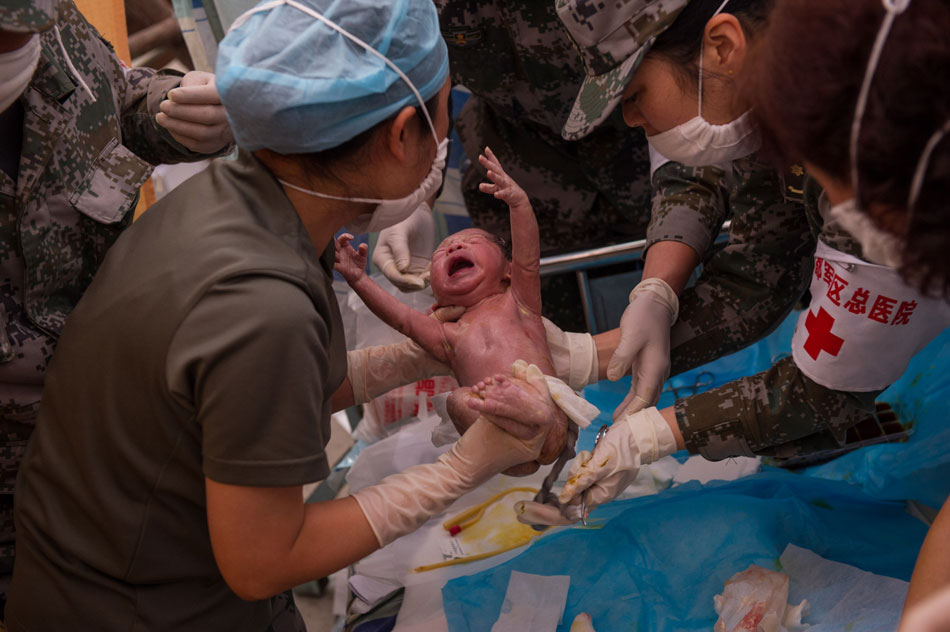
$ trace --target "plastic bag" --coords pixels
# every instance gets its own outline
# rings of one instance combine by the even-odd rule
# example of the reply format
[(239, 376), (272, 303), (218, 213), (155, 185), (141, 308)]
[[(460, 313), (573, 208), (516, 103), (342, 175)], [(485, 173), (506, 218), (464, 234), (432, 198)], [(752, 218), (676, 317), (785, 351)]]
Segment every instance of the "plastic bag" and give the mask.
[(364, 416), (354, 432), (354, 437), (370, 441), (378, 440), (385, 437), (401, 425), (400, 422), (407, 419), (423, 416), (420, 412), (429, 413), (434, 411), (432, 396), (453, 390), (458, 387), (456, 380), (448, 376), (438, 376), (434, 378), (422, 380), (406, 386), (400, 387), (372, 400), (364, 406)]

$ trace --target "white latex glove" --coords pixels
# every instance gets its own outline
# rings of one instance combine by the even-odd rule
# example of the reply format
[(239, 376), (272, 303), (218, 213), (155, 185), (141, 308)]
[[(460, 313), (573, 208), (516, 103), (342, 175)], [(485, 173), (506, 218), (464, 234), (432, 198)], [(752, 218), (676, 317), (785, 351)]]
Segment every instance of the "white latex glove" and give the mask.
[(192, 71), (185, 74), (182, 78), (180, 86), (169, 91), (166, 99), (160, 103), (160, 111), (156, 116), (156, 122), (166, 128), (177, 141), (189, 149), (197, 153), (210, 154), (216, 153), (235, 141), (216, 88), (214, 74), (201, 71)]
[[(361, 348), (347, 352), (347, 373), (354, 396), (354, 404), (365, 403), (396, 388), (435, 376), (452, 375), (452, 371), (448, 365), (441, 362), (409, 338), (396, 343)], [(438, 310), (430, 316), (445, 323), (456, 320), (466, 311), (462, 307), (449, 306)]]
[(620, 341), (609, 362), (607, 372), (608, 380), (615, 381), (629, 373), (633, 376), (631, 391), (613, 414), (615, 419), (621, 414), (635, 412), (656, 403), (670, 371), (670, 328), (678, 316), (678, 298), (670, 286), (660, 278), (650, 278), (640, 282), (630, 293), (630, 302), (623, 314), (620, 323)]
[(547, 319), (542, 317), (548, 344), (556, 375), (573, 389), (578, 392), (588, 385), (599, 381), (599, 362), (596, 347), (592, 336), (588, 333), (565, 332)]
[(396, 388), (438, 375), (452, 375), (450, 367), (435, 358), (410, 339), (395, 343), (361, 348), (347, 352), (347, 374), (354, 394), (354, 404), (365, 403)]
[(434, 248), (434, 221), (431, 209), (424, 201), (408, 218), (393, 226), (380, 231), (372, 258), (373, 262), (380, 270), (396, 287), (405, 292), (421, 290), (428, 285), (430, 261)]
[(415, 530), (429, 518), (442, 512), (447, 506), (491, 477), (512, 466), (538, 459), (545, 435), (540, 431), (532, 440), (518, 440), (483, 418), (479, 418), (454, 445), (452, 449), (438, 458), (435, 463), (415, 466), (388, 477), (376, 485), (359, 490), (353, 496), (358, 502), (381, 546)]
[(922, 601), (903, 615), (899, 628), (899, 632), (950, 632), (950, 587), (946, 587)]
[(592, 454), (588, 451), (581, 451), (573, 460), (567, 482), (557, 498), (563, 507), (561, 512), (555, 507), (528, 501), (516, 503), (515, 508), (519, 521), (528, 524), (570, 524), (581, 519), (580, 504), (586, 493), (588, 511), (615, 498), (635, 480), (641, 465), (651, 463), (676, 451), (676, 442), (667, 422), (654, 406), (627, 415), (615, 421)]

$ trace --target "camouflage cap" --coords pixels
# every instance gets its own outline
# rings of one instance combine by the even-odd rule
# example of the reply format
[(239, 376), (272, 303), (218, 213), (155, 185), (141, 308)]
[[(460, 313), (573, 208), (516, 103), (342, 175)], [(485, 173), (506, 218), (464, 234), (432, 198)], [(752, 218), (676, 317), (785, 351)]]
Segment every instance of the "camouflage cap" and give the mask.
[(562, 136), (569, 140), (576, 140), (587, 135), (613, 111), (635, 71), (659, 34), (672, 24), (690, 0), (557, 0), (556, 9), (584, 63), (588, 75), (582, 84), (570, 115), (562, 130)]
[(57, 17), (59, 0), (4, 0), (0, 5), (0, 30), (28, 33), (32, 32), (37, 33), (45, 31), (53, 26)]

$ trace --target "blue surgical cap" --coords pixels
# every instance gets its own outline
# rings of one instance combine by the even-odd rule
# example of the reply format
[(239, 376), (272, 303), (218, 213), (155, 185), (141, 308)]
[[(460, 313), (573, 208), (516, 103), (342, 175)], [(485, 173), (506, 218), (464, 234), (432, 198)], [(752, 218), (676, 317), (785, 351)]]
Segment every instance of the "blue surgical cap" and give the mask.
[[(317, 152), (340, 145), (398, 113), (403, 107), (421, 105), (408, 84), (383, 60), (324, 23), (290, 5), (284, 4), (253, 14), (229, 33), (219, 45), (216, 69), (216, 84), (238, 146), (251, 150), (266, 148), (284, 154)], [(395, 64), (412, 82), (425, 101), (436, 95), (448, 76), (448, 52), (439, 30), (437, 11), (432, 0), (297, 0), (377, 50)]]

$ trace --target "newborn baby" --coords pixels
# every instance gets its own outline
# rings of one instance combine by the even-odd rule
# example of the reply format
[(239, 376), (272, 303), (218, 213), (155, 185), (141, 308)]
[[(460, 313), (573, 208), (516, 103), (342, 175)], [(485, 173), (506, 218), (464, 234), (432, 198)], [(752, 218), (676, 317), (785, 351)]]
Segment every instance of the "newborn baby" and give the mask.
[(459, 306), (467, 309), (457, 321), (443, 323), (401, 303), (365, 275), (367, 245), (362, 244), (357, 252), (348, 244), (353, 236), (346, 234), (339, 237), (335, 267), (368, 306), (381, 319), (451, 367), (461, 387), (448, 396), (447, 409), (460, 434), (482, 414), (517, 438), (529, 439), (541, 431), (547, 434), (538, 460), (509, 469), (506, 474), (523, 476), (535, 472), (541, 464), (553, 463), (567, 449), (572, 457), (576, 428), (550, 397), (548, 382), (554, 371), (541, 316), (540, 273), (540, 248), (537, 222), (526, 193), (504, 172), (492, 151), (488, 147), (479, 158), (491, 181), (480, 184), (480, 190), (506, 202), (509, 206), (513, 257), (508, 262), (500, 239), (481, 229), (468, 229), (448, 236), (434, 252), (431, 263), (430, 282), (438, 307)]

